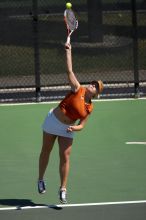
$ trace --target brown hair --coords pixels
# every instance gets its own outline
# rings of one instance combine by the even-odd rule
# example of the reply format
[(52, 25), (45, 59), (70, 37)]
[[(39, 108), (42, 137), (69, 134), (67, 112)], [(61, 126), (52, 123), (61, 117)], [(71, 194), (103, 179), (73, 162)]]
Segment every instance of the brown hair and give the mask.
[(90, 83), (93, 84), (94, 84), (98, 87), (96, 87), (98, 91), (98, 95), (99, 94), (103, 91), (104, 87), (104, 85), (102, 81), (100, 80), (95, 81), (97, 80), (95, 80)]

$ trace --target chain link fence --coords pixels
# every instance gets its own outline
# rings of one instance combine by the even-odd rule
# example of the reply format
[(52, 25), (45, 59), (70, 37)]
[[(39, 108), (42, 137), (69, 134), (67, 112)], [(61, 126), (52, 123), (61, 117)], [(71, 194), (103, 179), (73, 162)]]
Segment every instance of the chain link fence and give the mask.
[[(0, 102), (10, 102), (45, 101), (59, 99), (63, 97), (69, 88), (66, 72), (64, 45), (66, 38), (66, 28), (64, 24), (63, 17), (66, 1), (52, 0), (0, 0)], [(102, 79), (105, 85), (105, 88), (101, 98), (109, 98), (134, 97), (145, 96), (146, 92), (146, 4), (145, 0), (72, 0), (73, 8), (79, 21), (79, 28), (72, 36), (73, 68), (81, 84), (86, 84), (95, 79)]]

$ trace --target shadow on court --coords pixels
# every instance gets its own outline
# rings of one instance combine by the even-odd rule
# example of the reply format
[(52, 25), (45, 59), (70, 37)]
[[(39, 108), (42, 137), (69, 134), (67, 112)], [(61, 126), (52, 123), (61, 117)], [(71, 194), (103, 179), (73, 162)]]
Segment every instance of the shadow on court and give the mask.
[(32, 207), (36, 206), (40, 205), (38, 206), (43, 206), (46, 204), (37, 204), (28, 199), (0, 199), (0, 205), (4, 206), (19, 207), (32, 206)]
[(39, 203), (35, 203), (28, 199), (0, 199), (0, 206), (12, 207), (13, 208), (14, 206), (15, 210), (20, 210), (27, 209), (28, 206), (30, 209), (37, 208), (38, 205), (39, 207), (40, 208), (48, 208), (56, 210), (61, 210), (62, 208), (63, 207), (59, 207), (56, 205), (50, 205)]

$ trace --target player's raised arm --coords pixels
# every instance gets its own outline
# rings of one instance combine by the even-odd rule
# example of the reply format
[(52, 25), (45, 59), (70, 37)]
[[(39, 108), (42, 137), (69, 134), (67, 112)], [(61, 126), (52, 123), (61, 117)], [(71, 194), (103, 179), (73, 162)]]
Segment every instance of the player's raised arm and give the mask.
[(69, 83), (71, 87), (72, 91), (77, 92), (80, 87), (80, 84), (75, 75), (72, 68), (72, 56), (71, 45), (69, 44), (65, 44), (66, 55), (66, 59), (67, 73), (69, 81)]

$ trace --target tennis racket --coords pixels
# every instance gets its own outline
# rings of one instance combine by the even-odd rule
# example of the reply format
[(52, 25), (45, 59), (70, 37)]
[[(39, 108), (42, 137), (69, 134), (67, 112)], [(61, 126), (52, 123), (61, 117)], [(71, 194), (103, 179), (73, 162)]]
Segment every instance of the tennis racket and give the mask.
[(78, 21), (75, 16), (74, 11), (73, 13), (72, 9), (66, 9), (64, 12), (64, 19), (67, 29), (67, 37), (66, 44), (70, 44), (71, 36), (74, 31), (78, 28)]

